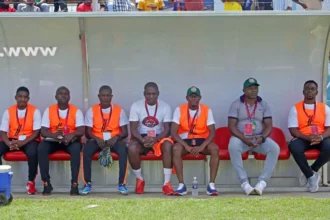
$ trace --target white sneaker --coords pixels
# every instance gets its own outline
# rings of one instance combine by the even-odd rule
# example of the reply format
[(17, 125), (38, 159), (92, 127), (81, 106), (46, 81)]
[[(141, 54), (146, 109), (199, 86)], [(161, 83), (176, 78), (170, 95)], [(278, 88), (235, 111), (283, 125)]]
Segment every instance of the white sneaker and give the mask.
[(262, 193), (264, 189), (267, 185), (265, 181), (259, 181), (254, 188), (254, 190), (258, 195), (262, 195)]
[(248, 183), (250, 182), (244, 182), (243, 184), (242, 182), (241, 188), (243, 189), (246, 194), (246, 195), (250, 195), (254, 190), (254, 188)]
[(309, 183), (309, 188), (308, 186), (309, 191), (313, 193), (318, 191), (319, 188), (320, 176), (318, 173), (314, 173), (314, 175), (308, 179)]
[(304, 174), (301, 174), (300, 179), (299, 177), (299, 182), (300, 186), (306, 186), (308, 182), (307, 179)]

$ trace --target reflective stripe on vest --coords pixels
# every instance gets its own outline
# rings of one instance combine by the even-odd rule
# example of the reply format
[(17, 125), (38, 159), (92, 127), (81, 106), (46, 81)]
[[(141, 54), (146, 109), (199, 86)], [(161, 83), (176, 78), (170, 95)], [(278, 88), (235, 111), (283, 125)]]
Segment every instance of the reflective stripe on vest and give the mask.
[(93, 124), (92, 133), (96, 136), (102, 139), (103, 139), (103, 132), (106, 131), (111, 132), (111, 137), (113, 137), (119, 134), (120, 134), (121, 130), (120, 127), (120, 123), (121, 107), (118, 106), (113, 104), (112, 107), (112, 114), (109, 124), (107, 119), (109, 118), (110, 114), (111, 113), (103, 113), (104, 120), (105, 118), (107, 122), (106, 124), (106, 128), (102, 132), (103, 121), (102, 116), (100, 110), (100, 106), (99, 104), (92, 106), (93, 118)]
[[(298, 126), (298, 130), (302, 133), (306, 135), (310, 135), (312, 133), (310, 128), (312, 127), (308, 126), (308, 122), (309, 118), (306, 115), (303, 108), (304, 103), (303, 101), (298, 103), (295, 106), (297, 112)], [(314, 119), (312, 123), (318, 127), (318, 130), (319, 134), (323, 134), (325, 130), (326, 110), (326, 105), (320, 102), (316, 102), (316, 110)], [(313, 115), (314, 111), (313, 109), (307, 109), (305, 108), (307, 114), (311, 116)]]
[[(49, 131), (52, 133), (57, 133), (55, 132), (59, 129), (63, 129), (63, 126), (64, 128), (66, 122), (66, 118), (60, 118), (59, 120), (58, 113), (58, 105), (56, 104), (49, 107), (49, 116), (50, 126)], [(69, 129), (69, 133), (72, 133), (76, 131), (76, 114), (78, 110), (78, 108), (73, 105), (69, 104), (69, 109), (68, 122), (67, 126)], [(61, 125), (59, 127), (59, 125), (61, 121)]]
[(32, 105), (28, 104), (26, 109), (27, 111), (26, 119), (24, 127), (24, 131), (23, 129), (22, 131), (23, 127), (17, 136), (15, 136), (15, 134), (20, 123), (23, 126), (25, 114), (22, 118), (19, 118), (19, 125), (17, 122), (17, 116), (16, 118), (17, 110), (17, 105), (14, 105), (9, 108), (8, 107), (9, 121), (9, 127), (8, 134), (7, 134), (9, 138), (18, 139), (19, 136), (22, 135), (26, 135), (26, 137), (28, 137), (32, 135), (33, 131), (33, 127), (34, 113), (36, 109), (36, 107)]
[[(196, 125), (193, 131), (193, 134), (188, 134), (188, 139), (195, 138), (207, 138), (209, 135), (209, 130), (207, 124), (209, 107), (206, 106), (202, 104), (200, 104), (199, 114), (196, 118), (194, 124)], [(188, 125), (188, 114), (187, 116), (188, 110), (188, 104), (184, 104), (180, 106), (180, 124), (178, 129), (178, 133), (179, 135), (187, 133), (189, 133), (190, 129), (190, 124)], [(193, 116), (190, 117), (190, 121), (189, 123), (191, 123), (193, 119)]]

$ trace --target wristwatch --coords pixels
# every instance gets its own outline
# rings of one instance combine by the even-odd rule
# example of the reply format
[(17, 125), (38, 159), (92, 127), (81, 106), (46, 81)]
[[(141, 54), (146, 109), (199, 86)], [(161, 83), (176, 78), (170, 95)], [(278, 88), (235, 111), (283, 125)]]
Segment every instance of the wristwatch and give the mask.
[(262, 143), (264, 143), (266, 139), (264, 136), (261, 136), (262, 140)]

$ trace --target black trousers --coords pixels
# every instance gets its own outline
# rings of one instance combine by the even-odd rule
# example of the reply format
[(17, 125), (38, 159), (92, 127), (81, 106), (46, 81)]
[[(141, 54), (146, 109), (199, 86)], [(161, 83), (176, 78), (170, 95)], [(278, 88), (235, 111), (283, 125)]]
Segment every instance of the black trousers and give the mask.
[(38, 151), (38, 157), (41, 176), (42, 181), (46, 182), (50, 182), (49, 167), (49, 154), (53, 153), (59, 150), (62, 150), (70, 154), (71, 158), (70, 162), (71, 166), (71, 174), (72, 176), (71, 183), (76, 183), (78, 182), (78, 178), (80, 165), (80, 159), (81, 145), (79, 142), (75, 142), (71, 143), (67, 146), (66, 145), (55, 142), (47, 141), (43, 141), (39, 144)]
[[(101, 150), (97, 144), (98, 143), (94, 140), (89, 140), (86, 144), (83, 149), (83, 160), (84, 174), (84, 178), (86, 183), (91, 182), (91, 167), (92, 157), (96, 152), (100, 152)], [(121, 142), (117, 142), (111, 149), (111, 152), (113, 152), (119, 155), (119, 184), (123, 184), (125, 180), (127, 167), (127, 147), (125, 143)]]
[[(34, 181), (37, 174), (38, 164), (38, 156), (37, 152), (38, 146), (38, 142), (34, 140), (23, 146), (19, 149), (21, 150), (25, 153), (28, 158), (28, 180), (30, 181)], [(0, 141), (0, 158), (5, 154), (5, 153), (10, 151), (9, 147), (2, 141)], [(2, 165), (2, 163), (1, 158), (0, 161), (0, 165)]]
[[(289, 149), (298, 166), (306, 177), (307, 178), (311, 177), (313, 175), (313, 171), (317, 172), (321, 167), (329, 161), (330, 157), (330, 138), (325, 138), (320, 144), (311, 146), (309, 142), (302, 139), (295, 139), (291, 141), (289, 145)], [(320, 150), (320, 154), (319, 156), (311, 166), (309, 166), (304, 152), (309, 149), (316, 149)]]

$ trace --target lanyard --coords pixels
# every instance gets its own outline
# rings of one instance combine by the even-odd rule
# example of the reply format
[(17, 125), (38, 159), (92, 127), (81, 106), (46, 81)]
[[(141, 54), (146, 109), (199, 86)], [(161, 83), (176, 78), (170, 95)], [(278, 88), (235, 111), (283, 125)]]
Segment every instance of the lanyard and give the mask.
[(17, 136), (20, 132), (21, 130), (24, 131), (26, 121), (28, 110), (28, 108), (26, 108), (26, 110), (23, 123), (24, 124), (20, 124), (19, 121), (18, 112), (18, 108), (16, 108), (16, 118), (18, 126), (17, 130), (16, 131), (15, 136)]
[[(153, 118), (154, 116), (155, 118), (157, 113), (158, 107), (158, 100), (156, 103), (156, 108), (154, 114)], [(150, 116), (146, 101), (145, 102), (145, 107), (148, 117)]]
[(248, 116), (248, 117), (252, 122), (252, 118), (254, 117), (257, 107), (258, 103), (258, 100), (256, 100), (253, 111), (252, 112), (251, 114), (248, 107), (248, 105), (245, 98), (244, 99), (245, 106), (246, 108), (246, 112)]
[(189, 106), (187, 111), (188, 117), (188, 127), (190, 128), (189, 133), (192, 134), (195, 127), (194, 122), (197, 117), (199, 110), (199, 106), (197, 110), (196, 109), (196, 113), (195, 113), (192, 121), (190, 124), (190, 117)]
[[(67, 111), (66, 120), (65, 118), (65, 123), (64, 127), (67, 128), (68, 124), (68, 119), (69, 115), (70, 107), (68, 107)], [(59, 121), (60, 121), (58, 126), (60, 127), (62, 124), (60, 120), (61, 119), (60, 116), (59, 112), (59, 108), (58, 107), (57, 112)]]
[(305, 107), (305, 105), (303, 102), (303, 110), (305, 114), (308, 118), (308, 126), (310, 126), (314, 119), (316, 114), (316, 102), (314, 102), (314, 106), (313, 115), (311, 115), (311, 116), (307, 114)]
[(100, 104), (100, 112), (102, 119), (103, 123), (102, 127), (102, 131), (104, 131), (106, 127), (108, 127), (109, 124), (112, 116), (112, 109), (113, 109), (111, 105), (110, 106), (110, 112), (108, 120), (104, 118), (104, 117), (101, 106)]

